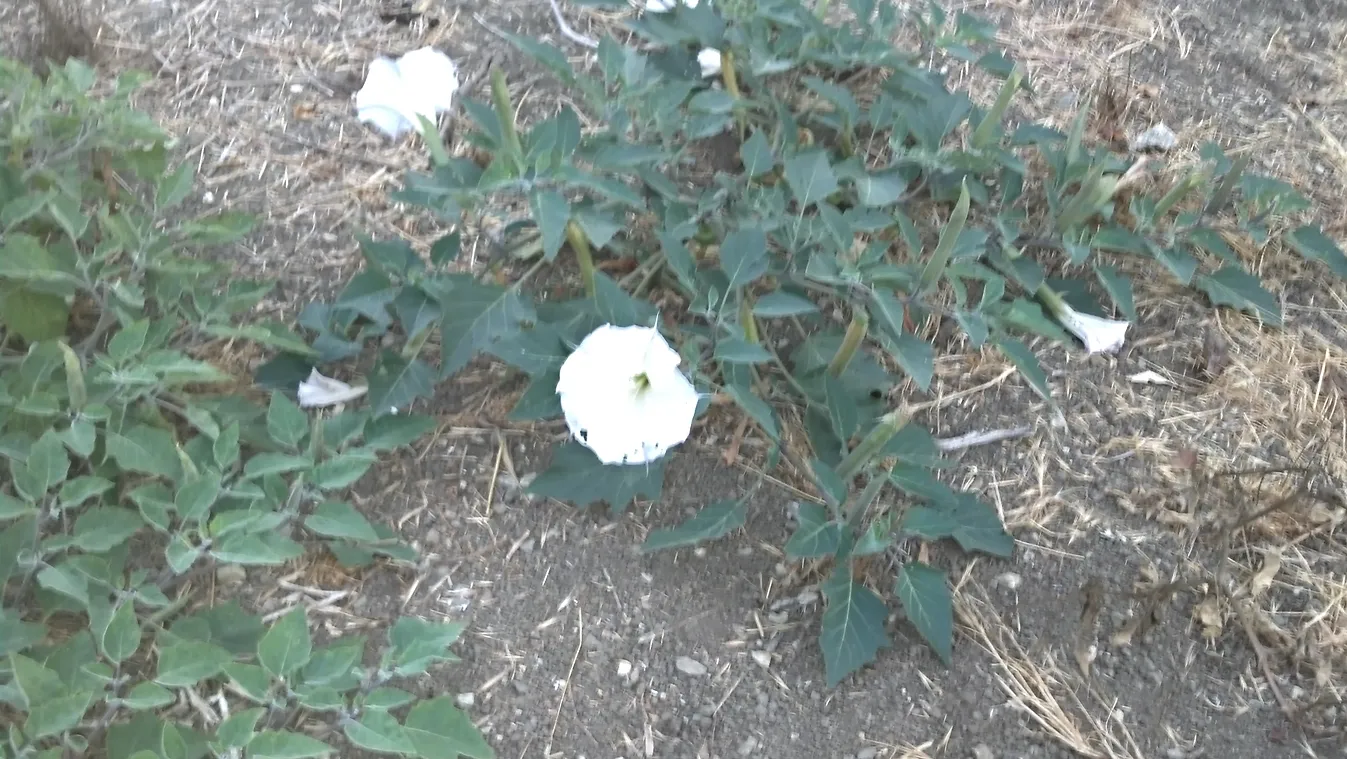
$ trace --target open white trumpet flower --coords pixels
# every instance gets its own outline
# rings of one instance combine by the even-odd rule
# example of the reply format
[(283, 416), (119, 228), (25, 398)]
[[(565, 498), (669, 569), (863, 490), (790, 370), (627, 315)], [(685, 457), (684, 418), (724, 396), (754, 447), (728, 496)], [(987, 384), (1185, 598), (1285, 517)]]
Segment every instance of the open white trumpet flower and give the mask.
[(297, 390), (298, 403), (301, 408), (324, 408), (348, 402), (363, 396), (367, 391), (367, 387), (352, 386), (347, 383), (323, 375), (314, 368), (308, 378), (300, 383)]
[(447, 56), (431, 47), (424, 47), (405, 54), (395, 61), (382, 56), (371, 62), (365, 84), (356, 95), (355, 102), (358, 117), (361, 121), (372, 125), (388, 137), (397, 139), (410, 130), (421, 131), (419, 116), (424, 116), (433, 123), (440, 113), (450, 110), (459, 83), (456, 65)]
[(1053, 309), (1054, 315), (1063, 326), (1082, 341), (1088, 353), (1114, 353), (1124, 345), (1127, 331), (1130, 326), (1130, 322), (1097, 317), (1079, 312), (1063, 302)]
[(713, 77), (719, 75), (722, 69), (722, 56), (719, 50), (709, 48), (704, 48), (698, 54), (697, 59), (700, 66), (703, 78)]
[(570, 433), (606, 464), (645, 464), (657, 459), (688, 438), (700, 395), (678, 368), (681, 358), (655, 328), (635, 326), (617, 327), (607, 323), (591, 332), (562, 364), (556, 389)]
[(666, 13), (671, 11), (679, 4), (694, 8), (697, 7), (699, 0), (645, 0), (644, 4), (644, 8), (647, 12), (658, 13)]

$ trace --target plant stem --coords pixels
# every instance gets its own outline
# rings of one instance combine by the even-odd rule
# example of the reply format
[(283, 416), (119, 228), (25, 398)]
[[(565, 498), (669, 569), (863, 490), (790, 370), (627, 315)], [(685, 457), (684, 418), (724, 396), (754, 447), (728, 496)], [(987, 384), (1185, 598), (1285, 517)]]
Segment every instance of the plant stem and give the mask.
[(880, 418), (879, 422), (853, 450), (849, 452), (837, 466), (836, 472), (843, 481), (849, 481), (872, 459), (879, 454), (883, 448), (908, 422), (910, 418), (909, 412), (905, 407), (891, 411)]
[(864, 339), (868, 329), (869, 317), (866, 311), (858, 308), (854, 311), (852, 319), (848, 327), (841, 345), (827, 367), (828, 373), (835, 378), (840, 376), (856, 353)]
[(595, 267), (593, 262), (592, 251), (588, 240), (583, 231), (574, 220), (567, 222), (566, 231), (567, 240), (574, 251), (584, 284), (586, 295), (591, 298), (595, 296)]
[(740, 300), (739, 316), (740, 322), (746, 341), (756, 344), (760, 342), (758, 329), (753, 314), (753, 301), (750, 295), (745, 294)]
[(869, 509), (888, 480), (889, 467), (880, 467), (875, 471), (871, 473), (871, 477), (865, 488), (857, 498), (849, 510), (847, 520), (847, 531), (853, 535), (863, 526), (865, 517)]
[(724, 50), (721, 54), (721, 77), (727, 91), (736, 102), (734, 106), (736, 124), (739, 131), (739, 138), (742, 140), (746, 138), (747, 122), (746, 116), (738, 102), (742, 96), (738, 83), (735, 65), (735, 57), (732, 50)]
[(504, 73), (499, 67), (493, 67), (491, 71), (491, 90), (493, 102), (501, 128), (506, 147), (521, 173), (523, 168), (523, 151), (516, 127), (513, 108), (510, 98), (508, 86)]

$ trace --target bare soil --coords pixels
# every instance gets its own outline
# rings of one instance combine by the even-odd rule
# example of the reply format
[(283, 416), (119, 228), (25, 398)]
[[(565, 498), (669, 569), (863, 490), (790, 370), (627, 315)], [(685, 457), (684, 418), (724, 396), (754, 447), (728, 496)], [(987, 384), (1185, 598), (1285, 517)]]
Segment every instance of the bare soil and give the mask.
[[(441, 393), (441, 433), (381, 468), (359, 487), (355, 502), (416, 540), (427, 557), (416, 569), (379, 568), (354, 577), (313, 564), (292, 568), (292, 582), (355, 592), (323, 620), (330, 629), (379, 628), (403, 613), (470, 620), (458, 663), (419, 684), (427, 692), (459, 694), (502, 757), (859, 759), (880, 757), (1260, 759), (1343, 756), (1347, 572), (1340, 525), (1347, 514), (1330, 489), (1347, 474), (1345, 288), (1273, 245), (1247, 254), (1270, 288), (1284, 293), (1288, 326), (1273, 332), (1156, 279), (1138, 286), (1139, 319), (1123, 356), (1105, 358), (1038, 343), (1068, 425), (1057, 427), (1043, 402), (991, 352), (955, 352), (939, 361), (933, 399), (987, 383), (987, 390), (952, 400), (918, 420), (939, 436), (1031, 423), (1031, 437), (967, 451), (949, 477), (995, 504), (1019, 542), (1014, 561), (975, 560), (937, 545), (926, 550), (957, 578), (960, 622), (953, 668), (943, 667), (901, 617), (890, 620), (893, 645), (874, 666), (829, 691), (816, 641), (821, 607), (807, 569), (783, 561), (791, 503), (810, 496), (771, 484), (757, 492), (745, 530), (706, 548), (643, 557), (635, 549), (646, 533), (754, 481), (752, 439), (737, 467), (721, 460), (726, 438), (706, 429), (675, 455), (663, 498), (617, 516), (525, 497), (519, 484), (543, 469), (561, 426), (509, 429), (500, 422), (515, 390), (502, 371), (481, 365)], [(446, 2), (408, 26), (378, 20), (380, 4), (210, 0), (192, 3), (109, 0), (95, 12), (107, 71), (138, 67), (156, 74), (141, 104), (179, 135), (183, 152), (201, 165), (202, 205), (229, 205), (260, 213), (266, 223), (239, 253), (240, 275), (275, 277), (283, 289), (273, 308), (286, 313), (340, 285), (356, 265), (355, 232), (432, 239), (436, 225), (395, 213), (385, 197), (404, 171), (425, 161), (411, 145), (390, 146), (357, 123), (350, 100), (371, 57), (438, 44), (472, 76), (489, 55), (505, 66), (524, 115), (556, 108), (560, 97), (544, 77), (482, 24), (560, 40), (544, 1)], [(1163, 119), (1179, 135), (1178, 166), (1207, 138), (1256, 155), (1255, 164), (1312, 194), (1328, 233), (1343, 238), (1347, 176), (1347, 1), (1196, 0), (1174, 8), (1157, 0), (1004, 0), (962, 6), (1000, 21), (1004, 40), (1038, 80), (1030, 115), (1066, 122), (1083, 95), (1109, 88), (1120, 107), (1108, 128), (1132, 135)], [(1313, 467), (1312, 491), (1232, 532), (1222, 527), (1273, 503), (1301, 480), (1291, 475), (1201, 477), (1200, 473), (1292, 466)], [(294, 601), (271, 574), (255, 572), (245, 593), (268, 611)], [(1127, 378), (1146, 369), (1172, 377), (1174, 387), (1135, 384)], [(1223, 579), (1242, 603), (1216, 604), (1209, 585)], [(571, 7), (572, 24), (581, 29), (604, 20)], [(1195, 579), (1171, 594), (1156, 587)]]

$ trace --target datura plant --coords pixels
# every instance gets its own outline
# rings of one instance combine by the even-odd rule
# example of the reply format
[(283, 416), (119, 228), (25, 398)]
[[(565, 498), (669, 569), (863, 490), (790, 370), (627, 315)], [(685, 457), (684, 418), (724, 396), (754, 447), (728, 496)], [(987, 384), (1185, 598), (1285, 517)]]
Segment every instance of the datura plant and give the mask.
[[(382, 345), (367, 375), (374, 412), (406, 407), (485, 353), (517, 369), (529, 382), (510, 415), (513, 421), (564, 419), (574, 435), (530, 485), (533, 493), (582, 506), (602, 501), (619, 510), (637, 498), (660, 499), (665, 466), (707, 407), (746, 418), (767, 449), (765, 468), (787, 466), (812, 480), (817, 500), (802, 504), (785, 554), (824, 568), (821, 644), (829, 683), (838, 683), (888, 646), (885, 623), (890, 599), (946, 662), (954, 642), (951, 592), (943, 570), (914, 558), (913, 542), (951, 539), (963, 549), (1007, 558), (1014, 547), (995, 511), (973, 494), (954, 490), (936, 475), (949, 461), (898, 401), (905, 387), (929, 390), (934, 376), (936, 327), (950, 324), (974, 350), (1000, 351), (1049, 404), (1049, 381), (1025, 338), (1042, 337), (1090, 352), (1115, 351), (1137, 318), (1130, 279), (1138, 258), (1210, 299), (1275, 327), (1282, 319), (1278, 298), (1259, 283), (1226, 238), (1243, 234), (1261, 246), (1277, 234), (1303, 255), (1347, 275), (1347, 257), (1319, 228), (1293, 221), (1309, 204), (1286, 184), (1248, 172), (1248, 161), (1210, 145), (1172, 186), (1142, 156), (1119, 156), (1085, 139), (1088, 102), (1065, 130), (1007, 120), (1016, 100), (1033, 89), (1024, 69), (991, 44), (995, 29), (967, 12), (949, 17), (935, 5), (908, 15), (889, 2), (850, 0), (846, 15), (793, 0), (650, 1), (625, 23), (630, 34), (599, 39), (589, 65), (575, 66), (567, 52), (529, 37), (506, 36), (573, 94), (559, 110), (522, 128), (503, 72), (492, 71), (489, 102), (461, 99), (471, 151), (429, 140), (430, 169), (409, 172), (393, 200), (449, 220), (456, 228), (423, 253), (402, 240), (361, 241), (368, 265), (333, 302), (312, 305), (302, 318), (317, 358), (279, 357), (262, 371), (280, 384), (300, 382), (316, 366), (354, 358), (369, 340)], [(674, 528), (652, 531), (646, 549), (672, 548), (727, 535), (746, 523), (747, 498), (730, 496)], [(463, 274), (453, 265), (464, 235), (486, 225), (505, 239), (483, 275)], [(1001, 82), (993, 103), (977, 103), (941, 75), (950, 59)], [(544, 267), (575, 272), (573, 297), (536, 297), (527, 284)], [(785, 422), (801, 420), (808, 454), (788, 451), (781, 441)], [(900, 566), (892, 580), (878, 583), (873, 567)], [(908, 50), (890, 40), (916, 36), (921, 42)], [(585, 0), (631, 13), (623, 1)]]

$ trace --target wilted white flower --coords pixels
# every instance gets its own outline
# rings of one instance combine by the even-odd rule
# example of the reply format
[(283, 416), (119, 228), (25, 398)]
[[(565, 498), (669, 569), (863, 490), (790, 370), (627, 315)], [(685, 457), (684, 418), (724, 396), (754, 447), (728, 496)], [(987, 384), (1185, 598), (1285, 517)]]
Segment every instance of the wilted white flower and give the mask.
[(1060, 299), (1052, 308), (1053, 314), (1063, 326), (1082, 341), (1088, 353), (1114, 353), (1123, 346), (1130, 322), (1115, 320), (1088, 315), (1075, 310)]
[(445, 55), (432, 47), (424, 47), (403, 55), (396, 62), (382, 56), (371, 62), (365, 84), (356, 95), (355, 102), (358, 117), (363, 122), (371, 124), (387, 136), (396, 139), (410, 130), (420, 131), (419, 116), (424, 116), (433, 123), (440, 113), (450, 110), (459, 83), (456, 65)]
[(698, 54), (697, 59), (701, 69), (702, 77), (712, 77), (720, 74), (722, 67), (722, 57), (720, 51), (710, 48), (704, 48)]
[(300, 408), (327, 407), (350, 401), (363, 396), (367, 391), (367, 387), (354, 387), (344, 382), (324, 376), (314, 368), (308, 378), (300, 383), (297, 391), (298, 401)]
[(645, 0), (644, 8), (647, 12), (658, 13), (666, 13), (672, 11), (677, 5), (681, 4), (693, 8), (697, 7), (699, 0)]
[(681, 357), (654, 328), (635, 326), (617, 327), (607, 323), (588, 334), (562, 365), (556, 390), (571, 434), (606, 464), (642, 464), (656, 460), (688, 437), (700, 395), (679, 369)]

